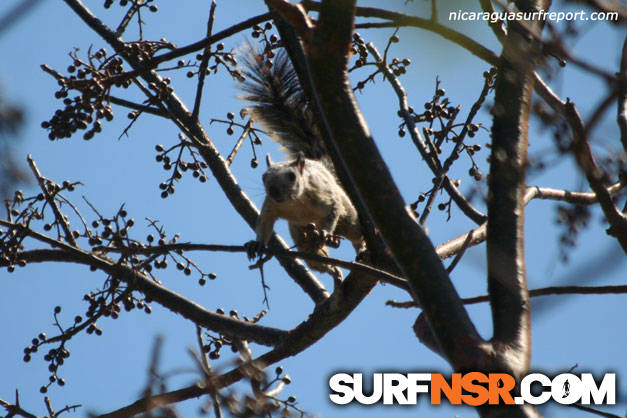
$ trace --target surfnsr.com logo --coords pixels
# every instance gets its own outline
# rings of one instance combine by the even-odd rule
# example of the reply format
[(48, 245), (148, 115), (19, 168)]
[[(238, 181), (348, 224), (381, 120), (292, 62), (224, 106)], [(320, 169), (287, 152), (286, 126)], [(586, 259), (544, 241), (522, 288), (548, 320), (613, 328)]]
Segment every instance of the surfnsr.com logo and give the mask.
[(365, 393), (362, 373), (336, 373), (329, 378), (330, 400), (336, 404), (343, 405), (355, 402), (365, 405), (381, 404), (388, 405), (416, 405), (419, 393), (430, 397), (430, 404), (439, 405), (445, 397), (452, 405), (466, 405), (473, 406), (506, 404), (513, 405), (529, 404), (536, 405), (543, 404), (551, 400), (567, 405), (577, 403), (585, 405), (596, 404), (614, 405), (616, 401), (616, 377), (614, 373), (606, 373), (598, 383), (590, 372), (577, 375), (569, 373), (560, 374), (551, 379), (545, 375), (538, 373), (528, 374), (520, 381), (520, 393), (515, 396), (512, 391), (516, 385), (515, 379), (510, 374), (472, 372), (468, 373), (453, 373), (449, 379), (438, 373), (374, 373), (372, 377), (372, 385), (367, 385), (372, 389)]

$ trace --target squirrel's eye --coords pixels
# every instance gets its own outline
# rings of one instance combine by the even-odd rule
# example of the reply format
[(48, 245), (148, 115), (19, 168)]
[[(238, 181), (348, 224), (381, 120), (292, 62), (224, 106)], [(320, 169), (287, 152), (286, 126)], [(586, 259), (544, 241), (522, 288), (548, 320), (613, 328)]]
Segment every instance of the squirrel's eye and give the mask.
[(294, 182), (296, 177), (294, 173), (292, 172), (288, 172), (287, 177), (290, 182)]

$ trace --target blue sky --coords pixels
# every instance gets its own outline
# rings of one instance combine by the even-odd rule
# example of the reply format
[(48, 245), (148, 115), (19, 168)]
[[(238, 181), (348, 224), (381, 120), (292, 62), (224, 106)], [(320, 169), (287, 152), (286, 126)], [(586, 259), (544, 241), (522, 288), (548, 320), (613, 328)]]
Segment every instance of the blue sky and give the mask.
[[(146, 217), (161, 220), (170, 234), (181, 232), (181, 241), (238, 245), (251, 239), (254, 233), (236, 215), (213, 179), (204, 184), (185, 176), (172, 197), (161, 200), (157, 185), (168, 176), (155, 161), (154, 144), (175, 145), (178, 132), (173, 123), (149, 116), (142, 117), (125, 137), (121, 135), (128, 122), (125, 109), (115, 108), (117, 118), (89, 143), (78, 137), (51, 142), (39, 124), (50, 117), (59, 105), (53, 96), (57, 84), (38, 67), (44, 63), (62, 72), (71, 62), (67, 54), (76, 46), (84, 57), (89, 46), (105, 46), (62, 2), (44, 1), (31, 14), (0, 37), (0, 84), (4, 97), (25, 107), (27, 119), (16, 155), (25, 164), (26, 154), (32, 154), (44, 175), (60, 182), (66, 179), (85, 183), (70, 196), (93, 221), (94, 217), (81, 201), (84, 194), (102, 213), (112, 216), (122, 203), (138, 223), (133, 232), (138, 239), (148, 234)], [(391, 286), (378, 285), (346, 321), (302, 354), (281, 363), (294, 381), (283, 394), (296, 396), (302, 409), (324, 417), (476, 416), (474, 410), (450, 406), (406, 408), (335, 407), (329, 402), (327, 379), (337, 371), (450, 371), (448, 364), (416, 341), (411, 328), (418, 311), (393, 309), (383, 305), (387, 299), (406, 300), (406, 295)], [(81, 416), (90, 411), (107, 412), (136, 400), (143, 389), (153, 341), (158, 334), (165, 338), (161, 372), (174, 374), (167, 386), (172, 390), (194, 381), (193, 363), (186, 350), (196, 345), (194, 325), (154, 304), (151, 317), (134, 311), (118, 319), (100, 321), (103, 336), (80, 335), (70, 342), (71, 357), (59, 373), (68, 380), (65, 388), (52, 387), (49, 395), (57, 407), (82, 402)], [(49, 374), (40, 356), (27, 364), (22, 362), (22, 349), (41, 331), (53, 334), (52, 313), (54, 306), (62, 305), (61, 319), (69, 324), (75, 315), (84, 313), (82, 294), (99, 286), (105, 277), (78, 265), (31, 265), (12, 274), (0, 271), (0, 398), (11, 400), (19, 387), (23, 407), (43, 415), (45, 408), (38, 390)], [(621, 377), (627, 375), (626, 305), (624, 296), (550, 296), (532, 300), (533, 347), (531, 368), (554, 374), (578, 365), (577, 371), (618, 372), (620, 405), (607, 409), (622, 415), (627, 409)], [(579, 235), (580, 246), (571, 252), (567, 265), (556, 261), (559, 253), (555, 203), (535, 200), (527, 206), (526, 253), (530, 288), (570, 284), (624, 284), (627, 271), (624, 257), (615, 241), (606, 236), (599, 211), (593, 211), (590, 228)], [(409, 57), (413, 63), (401, 80), (415, 109), (431, 98), (437, 74), (452, 101), (461, 104), (464, 116), (480, 92), (483, 72), (488, 66), (462, 49), (430, 33), (406, 27), (399, 32), (401, 43), (391, 47), (390, 56)], [(192, 256), (207, 271), (214, 271), (219, 278), (203, 287), (173, 269), (160, 273), (164, 284), (209, 309), (224, 307), (252, 317), (265, 307), (258, 273), (249, 271), (243, 254), (208, 253)], [(385, 83), (378, 81), (357, 98), (376, 141), (407, 201), (428, 190), (431, 177), (408, 138), (398, 138), (397, 100)], [(197, 40), (205, 33), (208, 1), (181, 2), (159, 2), (160, 13), (146, 15), (145, 39), (159, 39), (165, 33), (169, 40), (181, 46)], [(272, 261), (266, 269), (271, 309), (262, 324), (290, 329), (306, 318), (314, 305)], [(241, 107), (236, 98), (236, 83), (223, 72), (208, 79), (200, 118), (213, 142), (227, 155), (238, 135), (228, 136), (224, 125), (209, 122)], [(614, 73), (626, 30), (605, 25), (582, 25), (582, 38), (574, 45), (573, 52)], [(556, 92), (575, 101), (585, 115), (606, 94), (602, 85), (579, 70), (568, 67), (551, 82)], [(451, 277), (463, 297), (486, 293), (484, 245), (470, 249)], [(576, 190), (587, 187), (568, 159), (529, 179), (529, 184)], [(241, 185), (259, 207), (264, 198), (260, 169), (250, 169), (251, 149), (244, 145), (232, 168)], [(219, 31), (246, 17), (265, 11), (262, 0), (219, 1), (214, 29)], [(453, 210), (453, 221), (437, 210), (428, 223), (431, 238), (436, 245), (467, 231), (472, 225)], [(601, 124), (593, 139), (597, 150), (619, 150), (618, 131), (611, 114)], [(491, 31), (478, 22), (455, 23), (442, 20), (499, 52)], [(491, 336), (490, 313), (486, 303), (467, 308), (484, 338)], [(551, 136), (534, 125), (530, 139), (530, 155), (554, 150)], [(196, 81), (172, 74), (177, 95), (192, 107)], [(107, 24), (115, 27), (121, 16), (119, 6), (103, 12), (101, 0), (86, 2)], [(392, 29), (360, 32), (382, 51)], [(388, 7), (427, 17), (423, 2), (404, 7), (402, 1), (390, 1)], [(542, 411), (549, 417), (589, 416), (571, 409), (549, 406)], [(280, 150), (267, 139), (257, 152), (281, 160)], [(472, 185), (466, 161), (454, 175), (462, 179), (462, 191)], [(194, 400), (179, 405), (183, 416), (196, 416), (199, 402)], [(606, 255), (607, 270), (586, 269), (590, 261)], [(227, 48), (238, 48), (250, 34), (239, 34), (226, 42)], [(476, 120), (490, 127), (489, 113), (482, 111)], [(480, 145), (488, 142), (488, 131), (481, 131), (475, 139)], [(0, 15), (18, 1), (10, 0), (0, 4)], [(131, 26), (124, 39), (136, 40), (136, 26)], [(353, 249), (344, 248), (335, 254), (351, 258)], [(216, 369), (228, 370), (229, 359), (215, 364)], [(123, 97), (139, 100), (139, 93), (129, 90)], [(285, 222), (277, 224), (277, 231), (287, 237)], [(330, 276), (320, 276), (326, 287), (333, 286)], [(364, 72), (353, 74), (353, 81), (366, 77)], [(262, 354), (263, 347), (253, 346), (254, 355)], [(477, 159), (485, 170), (485, 154)]]

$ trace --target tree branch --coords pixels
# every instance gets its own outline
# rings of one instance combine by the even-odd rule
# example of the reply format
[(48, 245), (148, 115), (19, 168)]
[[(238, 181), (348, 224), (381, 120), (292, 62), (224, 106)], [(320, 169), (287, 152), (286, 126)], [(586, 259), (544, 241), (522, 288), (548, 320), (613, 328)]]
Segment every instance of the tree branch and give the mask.
[(11, 27), (12, 24), (14, 24), (29, 13), (36, 6), (44, 2), (40, 0), (23, 0), (20, 2), (15, 4), (2, 16), (0, 16), (0, 34)]
[(15, 405), (0, 398), (0, 406), (4, 407), (8, 413), (7, 417), (20, 416), (26, 418), (39, 418), (35, 415), (30, 413), (23, 409), (20, 405), (19, 397), (19, 393), (17, 389), (15, 395), (16, 396)]
[[(524, 205), (528, 204), (531, 200), (536, 199), (562, 201), (574, 204), (589, 205), (594, 204), (598, 202), (596, 195), (592, 193), (570, 192), (570, 191), (533, 186), (529, 186), (525, 192), (524, 201)], [(441, 259), (445, 259), (457, 254), (464, 246), (469, 235), (471, 237), (468, 246), (473, 246), (482, 243), (487, 238), (487, 223), (480, 226), (449, 241), (438, 246), (436, 250)], [(608, 192), (612, 194), (616, 193), (625, 187), (620, 183), (616, 183), (608, 188)]]
[(73, 246), (78, 246), (70, 228), (69, 222), (61, 212), (57, 204), (54, 191), (50, 191), (32, 156), (29, 153), (27, 160), (32, 171), (37, 180), (41, 190), (47, 202), (52, 209), (57, 223), (59, 224), (64, 232), (65, 240)]
[[(387, 22), (372, 24), (359, 24), (355, 25), (356, 28), (393, 27), (407, 26), (423, 29), (435, 33), (467, 50), (472, 54), (493, 66), (498, 66), (499, 60), (499, 56), (492, 51), (465, 35), (436, 22), (432, 20), (376, 8), (368, 7), (357, 7), (356, 11), (356, 15), (362, 17), (371, 17), (390, 20)], [(534, 88), (535, 92), (554, 110), (559, 113), (563, 113), (563, 103), (537, 73), (534, 72), (535, 83)], [(304, 0), (303, 3), (307, 9), (314, 10), (319, 10), (321, 3), (311, 0)]]
[(597, 196), (600, 205), (610, 226), (607, 234), (616, 237), (623, 249), (627, 254), (627, 217), (617, 208), (615, 204), (603, 183), (603, 174), (596, 163), (590, 147), (583, 122), (575, 106), (571, 101), (567, 101), (565, 115), (567, 120), (571, 127), (573, 134), (572, 151), (579, 167), (584, 173), (591, 188)]
[[(318, 341), (347, 317), (370, 291), (376, 283), (370, 276), (359, 273), (353, 273), (346, 278), (342, 285), (342, 291), (334, 294), (316, 307), (316, 309), (308, 319), (289, 332), (289, 336), (278, 347), (251, 361), (261, 369), (303, 351)], [(243, 365), (213, 379), (212, 384), (197, 383), (181, 389), (153, 396), (149, 399), (143, 398), (129, 405), (112, 412), (98, 416), (100, 418), (126, 418), (152, 409), (155, 404), (164, 405), (198, 397), (217, 389), (229, 386), (245, 377), (249, 363), (244, 363)]]
[(621, 134), (621, 142), (626, 153), (627, 151), (627, 36), (623, 44), (623, 46), (621, 58), (620, 69), (618, 76), (618, 99), (617, 120)]
[[(531, 338), (529, 308), (529, 297), (527, 288), (524, 252), (524, 216), (525, 172), (527, 160), (529, 114), (535, 77), (534, 70), (541, 52), (541, 44), (528, 34), (529, 28), (521, 26), (520, 22), (511, 22), (499, 62), (495, 86), (492, 134), (492, 149), (490, 160), (487, 236), (488, 290), (490, 298), (494, 333), (491, 342), (495, 351), (491, 367), (520, 377), (528, 371), (531, 351)], [(538, 415), (533, 407), (522, 407), (506, 410), (498, 406), (479, 408), (484, 416), (534, 417)], [(519, 0), (515, 5), (522, 11), (547, 10), (548, 1)], [(531, 22), (531, 29), (538, 37), (542, 29), (541, 22)]]
[(459, 341), (476, 341), (480, 339), (426, 234), (405, 209), (404, 203), (356, 105), (346, 72), (355, 7), (354, 0), (324, 1), (321, 5), (318, 24), (308, 51), (310, 66), (319, 101), (331, 129), (334, 143), (327, 144), (327, 148), (337, 147), (358, 189), (385, 241), (392, 251), (399, 266), (409, 280), (413, 291), (429, 316), (429, 320), (452, 364), (457, 368), (477, 360), (477, 353), (467, 347), (462, 350)]
[[(432, 19), (427, 19), (377, 8), (369, 7), (357, 7), (355, 11), (355, 15), (361, 17), (377, 18), (391, 21), (395, 27), (404, 26), (410, 26), (431, 31), (438, 34), (444, 38), (463, 47), (476, 56), (485, 61), (496, 63), (498, 57), (491, 51), (467, 36), (451, 29), (443, 25)], [(321, 3), (311, 0), (305, 0), (301, 3), (309, 10), (321, 11)]]
[[(126, 283), (132, 288), (139, 291), (166, 308), (201, 326), (226, 335), (232, 335), (264, 345), (271, 346), (277, 345), (288, 334), (281, 330), (254, 324), (212, 312), (155, 282), (140, 272), (103, 256), (99, 256), (57, 241), (17, 224), (13, 224), (0, 220), (0, 225), (14, 229), (40, 241), (48, 243), (59, 249), (40, 249), (20, 252), (18, 257), (26, 262), (38, 262), (59, 261), (77, 263), (97, 268)], [(0, 261), (0, 266), (8, 266), (8, 261)]]
[(446, 174), (447, 169), (441, 170), (428, 150), (420, 133), (416, 126), (412, 116), (409, 114), (409, 106), (406, 91), (398, 79), (384, 61), (380, 54), (373, 44), (370, 43), (366, 46), (375, 59), (380, 69), (392, 86), (399, 100), (400, 114), (404, 121), (408, 129), (411, 138), (423, 159), (434, 174), (435, 175), (442, 178), (442, 185), (462, 212), (474, 222), (481, 225), (487, 219), (486, 215), (477, 210), (461, 193)]
[(144, 0), (137, 0), (132, 2), (133, 3), (129, 8), (126, 13), (116, 30), (115, 33), (118, 37), (122, 36), (131, 21), (133, 16), (136, 14), (144, 2)]
[(235, 34), (252, 27), (257, 24), (261, 23), (270, 19), (271, 17), (270, 13), (266, 13), (264, 14), (258, 15), (223, 30), (211, 36), (185, 46), (177, 48), (171, 51), (154, 57), (144, 68), (156, 68), (160, 63), (172, 60), (198, 51), (202, 50), (208, 46), (227, 38)]
[[(627, 294), (627, 285), (609, 285), (605, 286), (554, 286), (529, 290), (529, 296), (533, 297), (553, 295), (597, 295), (620, 294)], [(415, 301), (399, 302), (392, 300), (388, 300), (385, 305), (397, 308), (409, 308), (418, 307)], [(472, 297), (462, 299), (463, 303), (467, 305), (489, 302), (491, 296), (487, 295)]]
[[(331, 257), (321, 256), (315, 253), (310, 253), (298, 251), (265, 248), (261, 250), (262, 254), (279, 257), (296, 258), (342, 267), (354, 272), (366, 273), (377, 279), (394, 285), (405, 290), (409, 289), (408, 285), (406, 280), (383, 270), (361, 263), (348, 261)], [(187, 243), (176, 243), (157, 246), (142, 247), (134, 249), (129, 248), (103, 247), (94, 247), (91, 251), (104, 253), (111, 252), (115, 253), (152, 255), (157, 254), (166, 254), (170, 252), (191, 251), (211, 251), (234, 252), (247, 253), (245, 246), (231, 245), (201, 244)], [(256, 268), (255, 264), (249, 268)]]
[[(198, 73), (198, 80), (194, 105), (192, 115), (196, 120), (198, 118), (205, 78), (211, 51), (211, 45), (207, 45), (204, 50)], [(207, 38), (211, 37), (215, 15), (215, 10), (217, 4), (215, 0), (212, 0), (209, 15), (207, 26)]]

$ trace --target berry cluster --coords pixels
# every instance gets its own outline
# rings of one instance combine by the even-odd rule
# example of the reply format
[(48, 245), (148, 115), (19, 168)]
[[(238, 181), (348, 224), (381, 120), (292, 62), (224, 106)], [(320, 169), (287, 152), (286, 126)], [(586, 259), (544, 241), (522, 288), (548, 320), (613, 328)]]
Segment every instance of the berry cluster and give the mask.
[[(162, 198), (166, 198), (175, 193), (175, 187), (174, 183), (182, 179), (183, 173), (187, 172), (191, 172), (192, 176), (197, 179), (202, 183), (206, 182), (208, 177), (205, 171), (208, 166), (198, 155), (196, 150), (189, 143), (183, 135), (179, 135), (180, 142), (166, 149), (163, 145), (159, 144), (155, 146), (156, 155), (155, 160), (162, 165), (163, 169), (167, 171), (171, 171), (170, 177), (159, 184), (160, 193)], [(182, 158), (185, 150), (191, 157), (192, 161), (184, 161)], [(170, 155), (173, 153), (176, 154), (175, 160)]]
[[(357, 57), (353, 65), (349, 70), (349, 72), (367, 65), (374, 65), (374, 63), (368, 63), (369, 52), (367, 48), (366, 43), (361, 34), (355, 32), (352, 39), (351, 54)], [(394, 75), (401, 76), (407, 72), (407, 67), (412, 64), (410, 58), (394, 58), (387, 64)], [(361, 91), (363, 90), (368, 82), (374, 82), (375, 76), (380, 73), (382, 73), (381, 69), (377, 66), (377, 70), (372, 73), (365, 79), (357, 82), (354, 90)], [(385, 51), (385, 54), (383, 58), (384, 62), (387, 62), (387, 53), (392, 44), (398, 43), (400, 39), (397, 34), (396, 30), (393, 35), (389, 38)]]
[[(52, 118), (41, 123), (41, 127), (49, 131), (48, 136), (50, 140), (69, 138), (75, 133), (80, 130), (86, 131), (83, 136), (84, 140), (89, 140), (102, 130), (102, 120), (109, 121), (113, 120), (114, 115), (113, 110), (107, 99), (111, 85), (115, 85), (127, 88), (130, 84), (130, 80), (120, 76), (123, 72), (123, 63), (121, 58), (117, 56), (107, 57), (107, 51), (103, 48), (88, 56), (88, 61), (82, 61), (75, 53), (71, 54), (74, 62), (66, 69), (71, 76), (58, 78), (60, 89), (55, 92), (55, 98), (62, 99), (64, 107), (56, 110)], [(77, 90), (80, 94), (72, 98), (68, 97), (70, 90)]]

